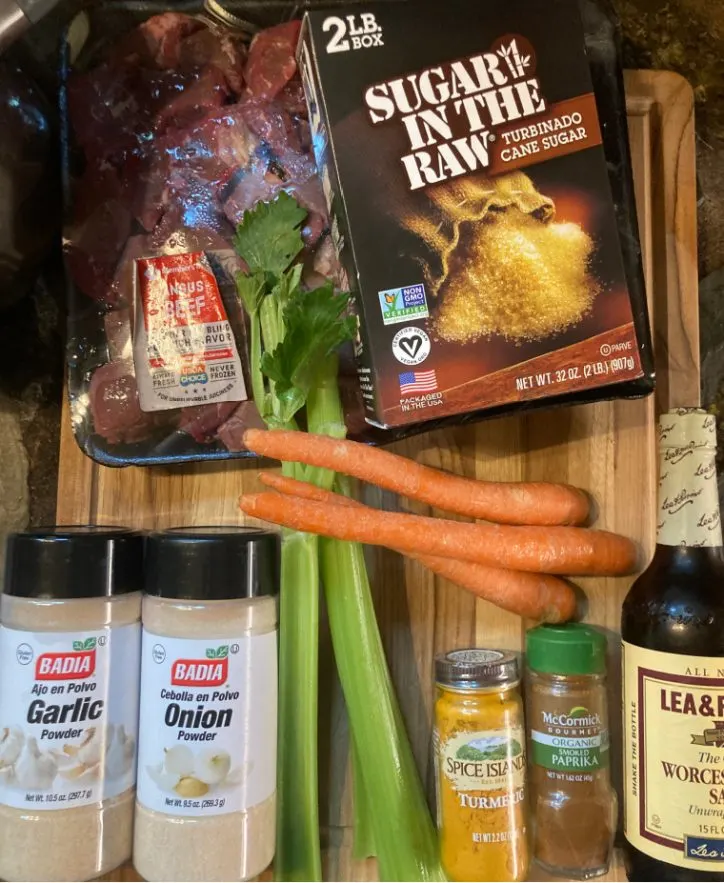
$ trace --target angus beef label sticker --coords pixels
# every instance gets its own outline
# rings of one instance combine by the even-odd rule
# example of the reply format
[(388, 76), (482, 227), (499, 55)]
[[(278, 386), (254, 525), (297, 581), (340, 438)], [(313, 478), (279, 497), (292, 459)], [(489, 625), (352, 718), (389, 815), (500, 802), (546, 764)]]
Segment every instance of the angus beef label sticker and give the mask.
[(238, 349), (217, 282), (206, 255), (198, 252), (141, 259), (136, 261), (136, 278), (134, 360), (141, 407), (145, 411), (163, 410), (200, 404), (245, 401), (247, 397)]
[(687, 869), (716, 872), (724, 871), (724, 660), (654, 651), (623, 642), (625, 803), (624, 828), (626, 838), (635, 848), (656, 859)]

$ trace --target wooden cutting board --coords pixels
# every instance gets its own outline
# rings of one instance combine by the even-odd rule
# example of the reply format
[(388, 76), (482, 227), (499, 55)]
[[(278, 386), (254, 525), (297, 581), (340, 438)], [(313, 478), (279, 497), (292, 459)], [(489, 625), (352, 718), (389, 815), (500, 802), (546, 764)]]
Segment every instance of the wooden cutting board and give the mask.
[[(607, 402), (502, 419), (421, 436), (396, 445), (398, 451), (421, 462), (473, 477), (496, 480), (550, 480), (579, 486), (593, 493), (599, 511), (597, 526), (626, 534), (642, 544), (642, 567), (648, 561), (655, 539), (656, 472), (655, 417), (660, 410), (699, 403), (699, 366), (695, 162), (692, 91), (686, 81), (672, 73), (632, 71), (626, 75), (627, 105), (638, 211), (655, 345), (658, 386), (655, 396), (643, 400)], [(430, 751), (433, 657), (437, 653), (460, 645), (522, 649), (525, 624), (519, 617), (500, 611), (426, 571), (423, 567), (385, 550), (370, 550), (370, 571), (384, 643), (419, 767), (432, 795)], [(97, 465), (82, 455), (74, 440), (66, 406), (62, 428), (57, 523), (123, 524), (139, 528), (240, 523), (237, 496), (257, 488), (256, 464), (238, 461), (169, 468), (110, 469)], [(321, 650), (320, 695), (331, 699), (321, 711), (320, 785), (324, 825), (325, 877), (330, 880), (375, 880), (375, 863), (351, 861), (351, 814), (346, 727), (328, 643)], [(580, 579), (588, 600), (587, 620), (609, 632), (613, 746), (618, 746), (619, 621), (621, 604), (632, 578)], [(367, 502), (388, 507), (396, 502), (388, 493), (368, 491)], [(139, 880), (130, 865), (103, 878), (109, 880)], [(626, 879), (618, 858), (606, 880)], [(618, 756), (613, 776), (621, 776)], [(413, 507), (418, 512), (432, 511), (423, 506)]]

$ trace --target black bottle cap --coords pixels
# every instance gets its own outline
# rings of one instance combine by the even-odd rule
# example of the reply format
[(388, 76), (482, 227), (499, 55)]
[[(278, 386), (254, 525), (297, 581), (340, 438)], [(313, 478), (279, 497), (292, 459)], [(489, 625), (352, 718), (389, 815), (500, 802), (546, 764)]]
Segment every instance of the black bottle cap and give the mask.
[(141, 590), (143, 583), (143, 535), (123, 527), (89, 526), (52, 526), (12, 534), (7, 538), (4, 593), (13, 596), (41, 599), (68, 599), (109, 597)]
[(147, 594), (164, 598), (208, 601), (251, 598), (277, 595), (279, 590), (280, 558), (280, 538), (278, 533), (262, 529), (228, 526), (176, 528), (151, 534), (146, 539), (145, 574), (145, 590)]

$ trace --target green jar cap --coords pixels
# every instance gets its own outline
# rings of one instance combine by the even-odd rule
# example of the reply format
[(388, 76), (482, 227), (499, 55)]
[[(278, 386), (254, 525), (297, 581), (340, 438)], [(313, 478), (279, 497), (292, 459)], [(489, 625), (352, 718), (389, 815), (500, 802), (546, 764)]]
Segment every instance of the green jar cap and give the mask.
[(526, 651), (528, 668), (543, 673), (563, 675), (589, 675), (605, 673), (607, 640), (602, 632), (582, 623), (569, 623), (557, 625), (542, 625), (528, 631), (526, 637)]

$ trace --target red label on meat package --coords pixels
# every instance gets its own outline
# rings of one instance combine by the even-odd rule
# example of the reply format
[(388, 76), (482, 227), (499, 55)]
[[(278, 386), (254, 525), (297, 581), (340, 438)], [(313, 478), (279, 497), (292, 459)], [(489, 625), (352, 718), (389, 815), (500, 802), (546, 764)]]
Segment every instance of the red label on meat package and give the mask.
[(134, 338), (134, 358), (142, 410), (161, 410), (198, 404), (245, 400), (247, 396), (237, 347), (215, 276), (203, 252), (140, 259), (136, 261), (136, 324)]

